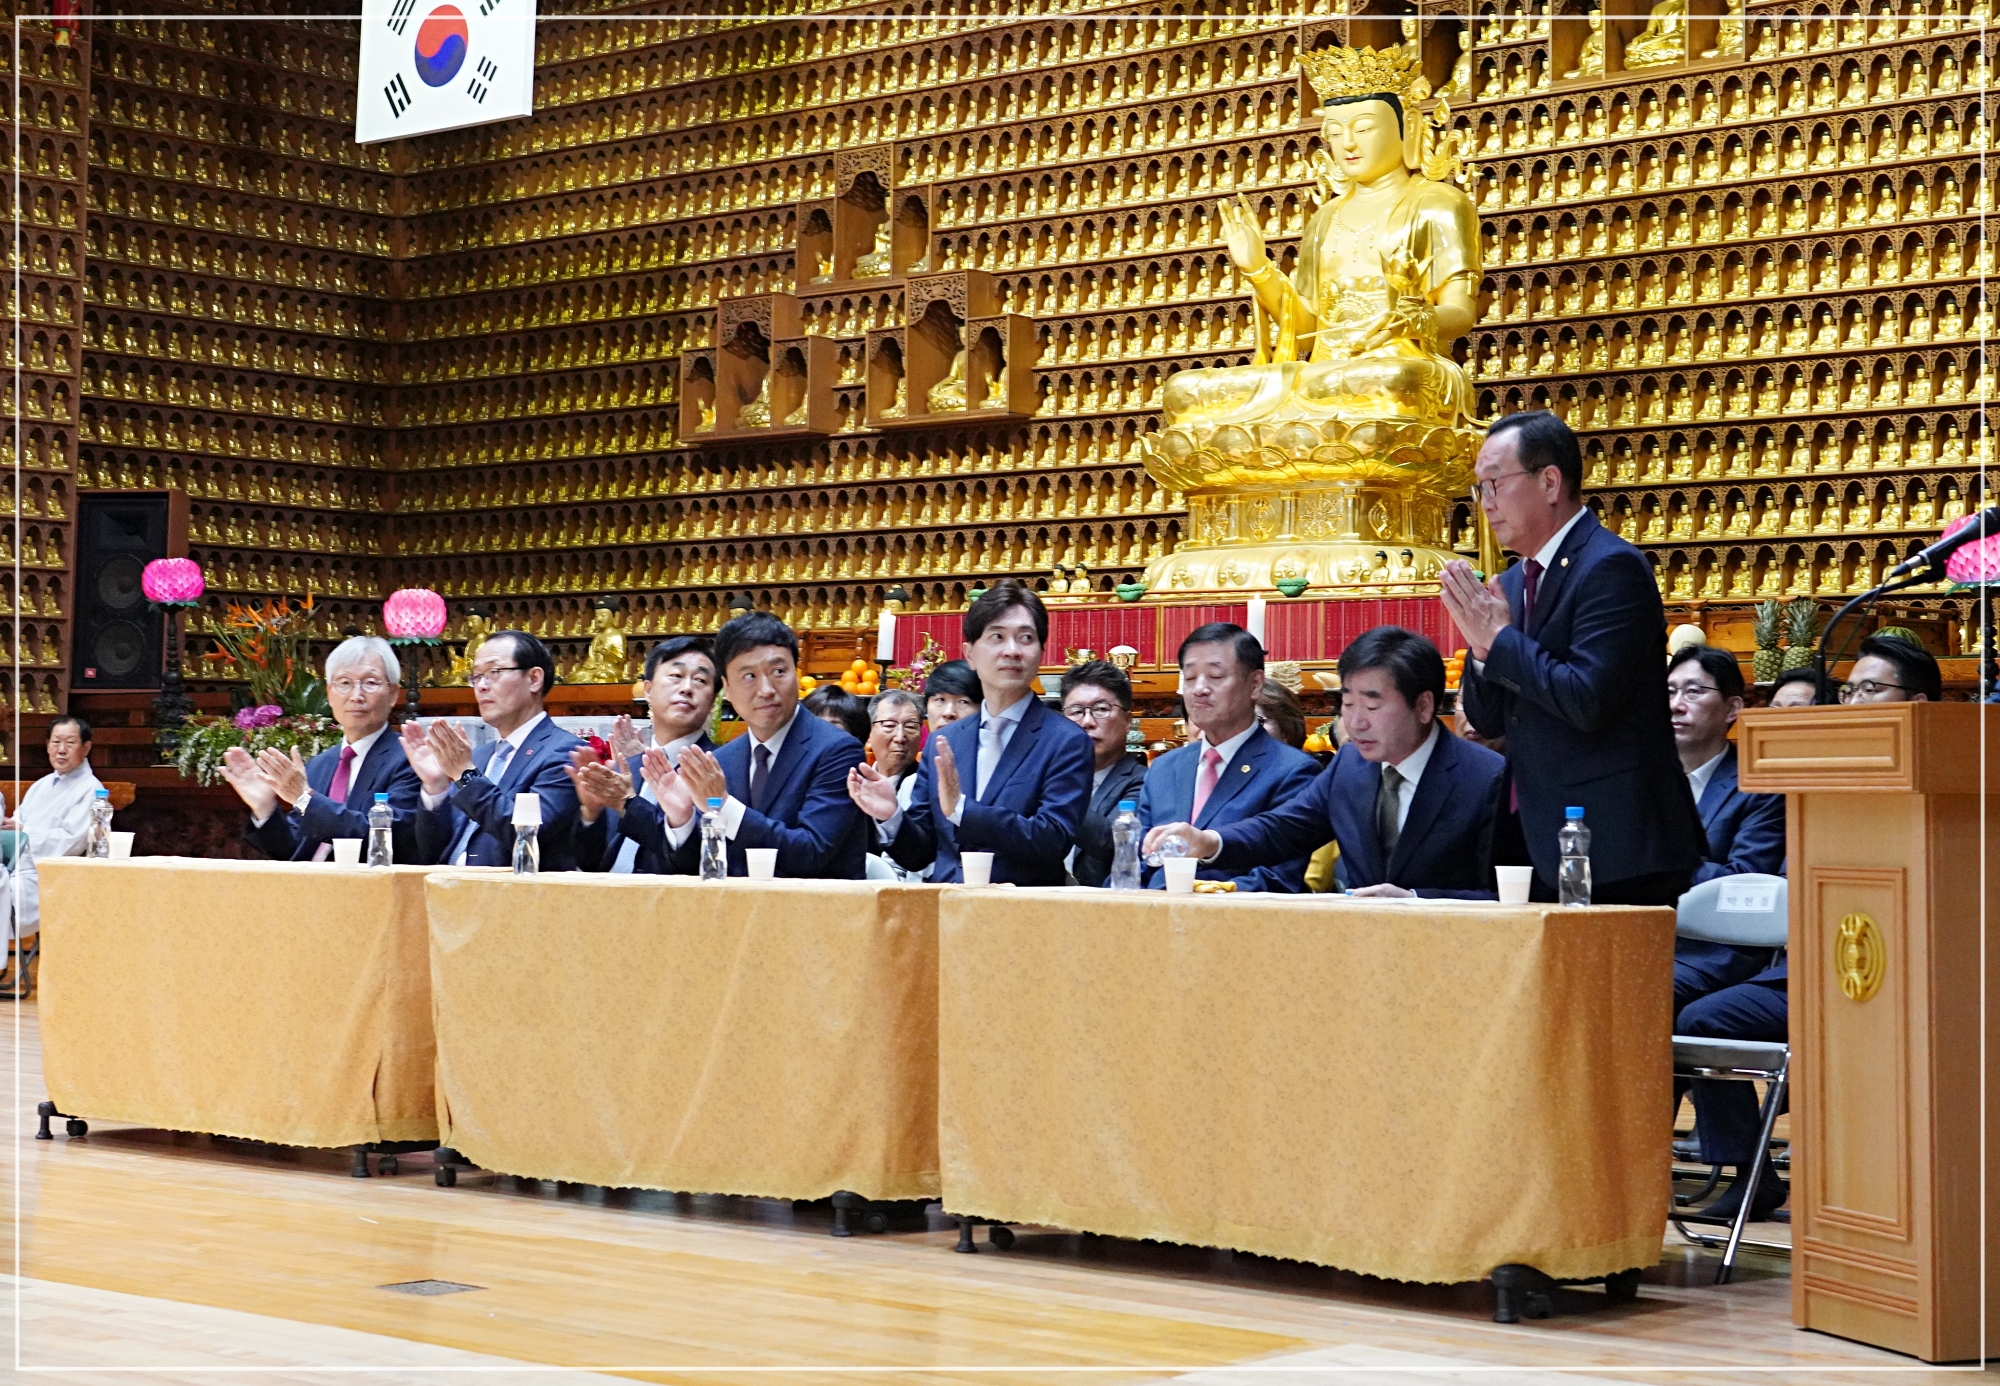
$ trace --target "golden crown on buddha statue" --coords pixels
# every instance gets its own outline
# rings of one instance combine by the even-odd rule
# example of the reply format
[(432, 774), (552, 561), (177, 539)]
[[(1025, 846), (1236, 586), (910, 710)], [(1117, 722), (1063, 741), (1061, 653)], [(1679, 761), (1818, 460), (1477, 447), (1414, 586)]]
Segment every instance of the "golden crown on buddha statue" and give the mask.
[(1407, 101), (1420, 101), (1430, 96), (1430, 86), (1422, 72), (1421, 57), (1408, 46), (1398, 46), (1385, 49), (1335, 46), (1302, 52), (1297, 59), (1322, 103), (1389, 93)]

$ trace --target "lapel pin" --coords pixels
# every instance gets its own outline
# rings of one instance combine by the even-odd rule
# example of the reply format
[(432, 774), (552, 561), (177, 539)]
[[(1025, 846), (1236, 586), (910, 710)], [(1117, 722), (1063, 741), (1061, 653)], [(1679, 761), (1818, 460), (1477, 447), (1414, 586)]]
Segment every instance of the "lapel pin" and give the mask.
[(1566, 568), (1569, 564), (1570, 561), (1568, 557), (1565, 557), (1560, 560), (1560, 566)]
[(1251, 772), (1251, 767), (1247, 765), (1241, 766), (1241, 773), (1247, 774)]

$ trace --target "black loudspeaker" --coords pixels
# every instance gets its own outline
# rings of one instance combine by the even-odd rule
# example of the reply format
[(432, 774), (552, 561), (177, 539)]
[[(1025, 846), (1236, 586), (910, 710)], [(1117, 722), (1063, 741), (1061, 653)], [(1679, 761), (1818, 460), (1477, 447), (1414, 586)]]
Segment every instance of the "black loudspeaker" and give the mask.
[(73, 689), (153, 689), (161, 686), (163, 671), (163, 618), (144, 597), (142, 572), (147, 562), (168, 556), (169, 498), (165, 493), (122, 496), (113, 494), (81, 496), (76, 542), (73, 671)]

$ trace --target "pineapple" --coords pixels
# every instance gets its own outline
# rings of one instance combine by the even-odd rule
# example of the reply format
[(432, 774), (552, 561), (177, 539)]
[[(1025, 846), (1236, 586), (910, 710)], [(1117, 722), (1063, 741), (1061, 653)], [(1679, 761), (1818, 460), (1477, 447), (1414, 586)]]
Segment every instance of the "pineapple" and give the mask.
[(1814, 645), (1818, 634), (1819, 616), (1818, 606), (1814, 599), (1804, 596), (1795, 598), (1788, 604), (1787, 623), (1788, 648), (1784, 654), (1782, 664), (1784, 671), (1812, 664)]
[(1754, 630), (1756, 652), (1753, 658), (1752, 669), (1754, 681), (1759, 684), (1773, 683), (1783, 670), (1783, 655), (1778, 646), (1783, 616), (1783, 606), (1776, 598), (1770, 598), (1761, 603), (1756, 610)]

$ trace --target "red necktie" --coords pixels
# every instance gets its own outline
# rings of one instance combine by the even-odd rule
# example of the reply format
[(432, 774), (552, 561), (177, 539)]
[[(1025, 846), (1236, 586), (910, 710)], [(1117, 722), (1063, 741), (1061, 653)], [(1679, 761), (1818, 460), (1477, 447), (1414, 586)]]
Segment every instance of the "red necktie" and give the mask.
[(1219, 751), (1212, 747), (1205, 746), (1190, 813), (1190, 822), (1198, 822), (1201, 813), (1217, 784), (1221, 757)]
[(343, 744), (337, 767), (328, 792), (328, 797), (331, 802), (344, 805), (347, 799), (350, 787), (351, 766), (356, 756), (356, 750), (352, 744)]

